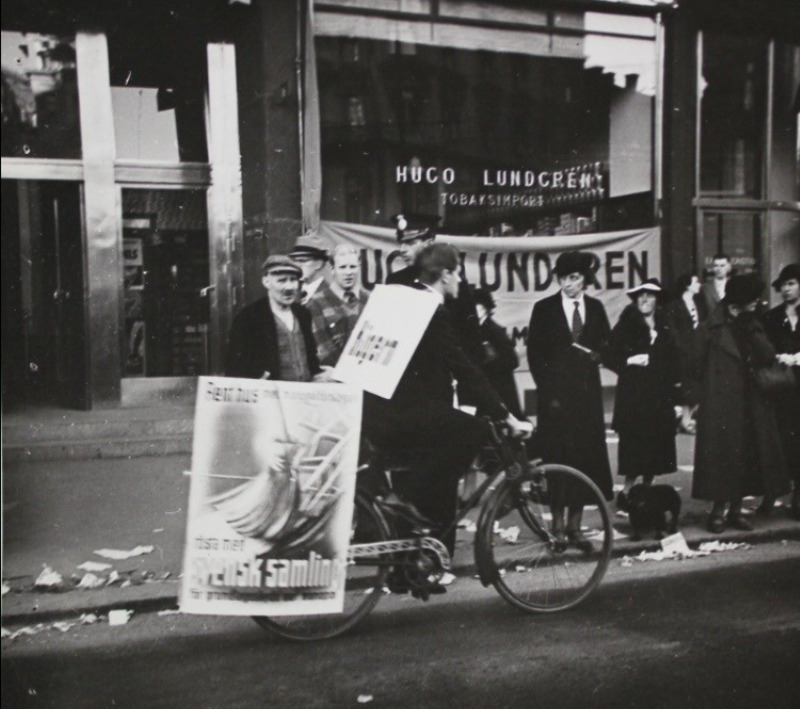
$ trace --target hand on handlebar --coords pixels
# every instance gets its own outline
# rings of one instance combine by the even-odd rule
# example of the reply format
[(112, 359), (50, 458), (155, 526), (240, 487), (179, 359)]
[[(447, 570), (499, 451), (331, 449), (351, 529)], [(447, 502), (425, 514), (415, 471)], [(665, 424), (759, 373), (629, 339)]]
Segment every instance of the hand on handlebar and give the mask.
[(508, 428), (513, 438), (527, 439), (532, 435), (533, 429), (533, 425), (528, 421), (521, 421), (511, 414), (510, 413), (504, 421), (504, 423)]

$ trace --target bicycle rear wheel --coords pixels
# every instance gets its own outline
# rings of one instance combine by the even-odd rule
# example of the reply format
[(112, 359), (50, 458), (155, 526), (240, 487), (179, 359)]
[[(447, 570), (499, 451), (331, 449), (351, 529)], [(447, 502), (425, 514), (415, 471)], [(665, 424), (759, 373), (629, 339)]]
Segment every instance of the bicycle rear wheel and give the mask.
[[(502, 486), (491, 503), (492, 507), (481, 542), (489, 552), (487, 556), (494, 567), (491, 571), (492, 582), (501, 596), (513, 605), (530, 612), (556, 612), (574, 607), (590, 595), (600, 583), (607, 568), (613, 547), (613, 531), (608, 507), (599, 488), (584, 474), (572, 468), (559, 465), (543, 465), (518, 480)], [(593, 550), (589, 552), (559, 543), (553, 538), (551, 504), (555, 501), (562, 505), (565, 493), (572, 500), (579, 500), (584, 506), (582, 525), (585, 536), (592, 542)], [(500, 518), (506, 526), (520, 523), (520, 535), (514, 545), (497, 538), (493, 531)]]
[[(387, 558), (362, 558), (348, 564), (344, 595), (343, 613), (316, 615), (273, 616), (254, 616), (253, 618), (261, 627), (287, 639), (298, 641), (324, 640), (340, 635), (354, 626), (371, 611), (380, 599), (388, 572)], [(371, 543), (383, 541), (389, 538), (389, 529), (384, 519), (365, 495), (356, 493), (350, 543)]]

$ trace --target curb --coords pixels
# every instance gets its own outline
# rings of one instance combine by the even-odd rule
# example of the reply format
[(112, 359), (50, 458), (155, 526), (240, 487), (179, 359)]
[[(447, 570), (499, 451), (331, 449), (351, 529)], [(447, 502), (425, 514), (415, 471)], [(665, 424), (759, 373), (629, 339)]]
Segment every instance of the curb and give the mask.
[[(2, 626), (25, 625), (37, 623), (74, 619), (85, 613), (106, 614), (111, 610), (128, 609), (138, 614), (155, 612), (177, 608), (178, 595), (174, 593), (156, 594), (149, 596), (127, 600), (126, 599), (92, 602), (88, 599), (79, 598), (68, 607), (14, 613), (2, 614)], [(695, 545), (711, 541), (736, 542), (745, 542), (755, 544), (786, 540), (800, 540), (800, 524), (790, 528), (762, 529), (749, 532), (730, 532), (723, 535), (702, 534), (687, 540), (690, 544)], [(612, 553), (612, 560), (627, 556), (634, 556), (644, 551), (650, 551), (660, 548), (656, 540), (643, 540), (636, 542), (628, 542), (615, 546)], [(471, 554), (469, 560), (453, 565), (452, 572), (462, 576), (473, 576), (477, 574), (477, 568)], [(79, 593), (74, 590), (66, 593)]]

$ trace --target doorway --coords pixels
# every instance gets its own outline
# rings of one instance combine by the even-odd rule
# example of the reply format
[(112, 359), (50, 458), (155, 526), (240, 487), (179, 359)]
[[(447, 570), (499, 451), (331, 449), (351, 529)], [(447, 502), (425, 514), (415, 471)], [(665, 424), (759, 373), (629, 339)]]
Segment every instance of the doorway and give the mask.
[(85, 300), (85, 256), (80, 183), (43, 180), (2, 180), (2, 377), (3, 411), (33, 405), (52, 405), (77, 409), (89, 409)]

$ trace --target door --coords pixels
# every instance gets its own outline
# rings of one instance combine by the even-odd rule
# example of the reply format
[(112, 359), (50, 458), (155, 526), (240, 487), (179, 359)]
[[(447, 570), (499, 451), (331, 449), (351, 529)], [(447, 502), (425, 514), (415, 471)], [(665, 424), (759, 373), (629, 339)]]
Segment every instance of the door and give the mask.
[(3, 234), (3, 381), (4, 409), (33, 404), (47, 404), (79, 409), (89, 409), (84, 283), (84, 244), (79, 183), (54, 181), (2, 180)]

